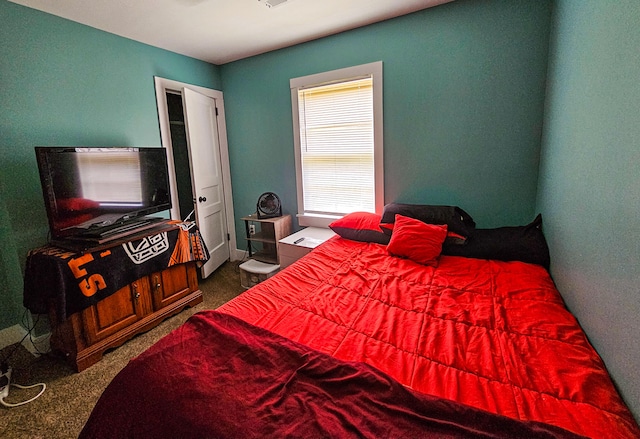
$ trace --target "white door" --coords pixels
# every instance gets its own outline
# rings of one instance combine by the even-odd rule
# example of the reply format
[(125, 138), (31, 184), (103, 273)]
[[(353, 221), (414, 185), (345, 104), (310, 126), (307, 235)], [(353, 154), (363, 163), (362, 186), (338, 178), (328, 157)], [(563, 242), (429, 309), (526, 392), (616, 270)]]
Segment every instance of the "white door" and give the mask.
[(200, 270), (204, 279), (227, 260), (230, 256), (225, 206), (221, 160), (217, 128), (215, 100), (184, 87), (182, 93), (189, 157), (191, 168), (191, 177), (194, 195), (194, 205), (197, 224), (210, 254), (210, 259)]

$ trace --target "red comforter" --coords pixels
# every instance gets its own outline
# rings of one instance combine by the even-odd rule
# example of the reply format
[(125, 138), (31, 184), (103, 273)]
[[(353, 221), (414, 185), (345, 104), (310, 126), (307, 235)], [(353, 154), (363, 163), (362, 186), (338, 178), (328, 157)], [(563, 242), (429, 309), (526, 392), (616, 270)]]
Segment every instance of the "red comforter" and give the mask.
[(361, 243), (335, 237), (281, 273), (223, 306), (220, 310), (341, 359), (365, 362), (389, 374), (400, 382), (416, 390), (517, 419), (541, 421), (593, 438), (640, 438), (640, 429), (617, 392), (600, 358), (590, 344), (573, 315), (569, 313), (547, 271), (540, 266), (518, 262), (506, 262), (442, 256), (437, 268), (421, 266), (411, 261), (389, 256), (382, 245)]
[(578, 439), (575, 435), (555, 427), (531, 422), (525, 423), (471, 408), (446, 400), (411, 391), (379, 371), (363, 363), (342, 361), (223, 313), (208, 311), (195, 315), (183, 326), (134, 360), (118, 374), (102, 395), (79, 438), (97, 439), (153, 438), (158, 439), (217, 438), (371, 438), (381, 439), (432, 437), (443, 438), (554, 438)]
[(200, 313), (125, 367), (101, 397), (81, 437), (321, 437), (433, 437), (428, 431), (447, 437), (514, 437), (514, 427), (523, 437), (572, 435), (552, 427), (540, 426), (540, 422), (593, 438), (640, 438), (640, 430), (615, 389), (600, 358), (588, 342), (574, 317), (567, 311), (547, 272), (538, 266), (516, 262), (500, 262), (443, 256), (436, 269), (387, 255), (385, 246), (333, 238), (287, 269), (241, 295), (214, 312)]

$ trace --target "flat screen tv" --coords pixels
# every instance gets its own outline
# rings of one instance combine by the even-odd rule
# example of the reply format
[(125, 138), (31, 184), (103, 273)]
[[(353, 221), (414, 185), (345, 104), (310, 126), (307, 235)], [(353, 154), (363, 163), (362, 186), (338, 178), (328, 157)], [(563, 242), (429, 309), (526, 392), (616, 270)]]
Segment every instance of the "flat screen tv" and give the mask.
[(90, 147), (36, 147), (35, 149), (51, 237), (55, 240), (76, 237), (95, 235), (154, 213), (170, 209), (171, 203), (166, 152), (165, 148), (111, 147), (104, 148)]

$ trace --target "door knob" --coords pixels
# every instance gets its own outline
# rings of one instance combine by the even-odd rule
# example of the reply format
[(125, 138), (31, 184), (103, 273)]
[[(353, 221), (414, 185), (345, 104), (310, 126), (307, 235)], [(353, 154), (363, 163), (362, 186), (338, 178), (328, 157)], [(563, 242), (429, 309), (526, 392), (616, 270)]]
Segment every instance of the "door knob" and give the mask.
[(199, 202), (206, 202), (206, 197), (202, 197), (202, 196), (198, 198)]

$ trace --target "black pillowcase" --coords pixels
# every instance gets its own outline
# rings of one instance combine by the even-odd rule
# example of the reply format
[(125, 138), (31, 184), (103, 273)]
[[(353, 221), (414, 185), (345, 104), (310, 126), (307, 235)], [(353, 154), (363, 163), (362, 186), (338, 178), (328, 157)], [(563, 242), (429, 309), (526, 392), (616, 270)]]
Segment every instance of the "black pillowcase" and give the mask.
[(397, 214), (416, 219), (429, 224), (434, 224), (447, 225), (449, 231), (460, 235), (466, 238), (471, 235), (475, 227), (475, 223), (471, 216), (459, 207), (455, 206), (419, 205), (413, 204), (391, 203), (384, 207), (384, 209), (381, 221), (382, 229), (386, 234), (391, 234), (391, 229), (384, 227), (384, 224), (392, 225), (395, 221), (395, 215)]
[(483, 259), (491, 259), (505, 261), (520, 261), (540, 265), (549, 271), (550, 259), (548, 246), (542, 231), (542, 218), (540, 214), (527, 226), (509, 227), (504, 227), (492, 229), (475, 229), (468, 238), (465, 245), (452, 245), (445, 243), (442, 251), (442, 255), (459, 256)]

